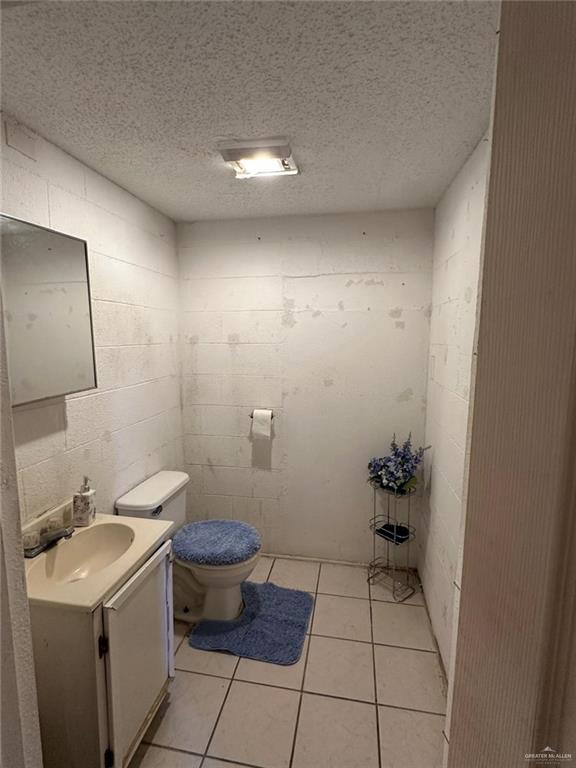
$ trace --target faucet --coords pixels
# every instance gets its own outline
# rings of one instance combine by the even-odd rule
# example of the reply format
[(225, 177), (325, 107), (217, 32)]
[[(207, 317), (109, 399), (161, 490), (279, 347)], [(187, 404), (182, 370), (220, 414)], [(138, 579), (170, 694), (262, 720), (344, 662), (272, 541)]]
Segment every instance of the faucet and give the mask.
[(27, 558), (33, 558), (54, 546), (62, 539), (70, 539), (74, 531), (74, 526), (70, 526), (49, 530), (40, 531), (38, 543), (30, 546), (24, 546), (24, 556)]

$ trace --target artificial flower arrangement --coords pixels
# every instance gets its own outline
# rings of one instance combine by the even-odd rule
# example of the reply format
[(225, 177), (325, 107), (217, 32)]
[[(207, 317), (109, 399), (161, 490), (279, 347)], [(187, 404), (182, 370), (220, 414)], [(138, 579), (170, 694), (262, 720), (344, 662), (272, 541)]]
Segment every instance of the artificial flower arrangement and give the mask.
[(379, 458), (375, 457), (370, 460), (368, 465), (369, 481), (373, 486), (385, 489), (397, 495), (405, 495), (411, 492), (417, 483), (416, 472), (423, 459), (424, 452), (428, 448), (419, 448), (415, 450), (412, 448), (411, 433), (401, 446), (396, 441), (396, 435), (391, 442), (391, 451), (389, 455)]

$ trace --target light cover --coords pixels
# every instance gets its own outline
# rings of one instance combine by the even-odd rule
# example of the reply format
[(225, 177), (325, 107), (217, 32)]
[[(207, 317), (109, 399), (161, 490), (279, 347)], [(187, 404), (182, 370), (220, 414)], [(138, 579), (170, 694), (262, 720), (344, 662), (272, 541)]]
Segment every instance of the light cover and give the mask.
[(238, 179), (247, 179), (264, 176), (297, 175), (299, 171), (291, 154), (290, 146), (285, 138), (245, 141), (233, 141), (220, 143), (218, 148), (225, 162), (234, 169)]

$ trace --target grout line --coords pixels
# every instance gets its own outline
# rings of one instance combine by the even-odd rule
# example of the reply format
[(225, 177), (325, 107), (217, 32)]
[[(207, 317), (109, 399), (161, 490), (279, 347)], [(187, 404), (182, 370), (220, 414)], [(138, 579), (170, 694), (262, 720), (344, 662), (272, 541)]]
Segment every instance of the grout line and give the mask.
[(179, 754), (194, 755), (202, 758), (204, 754), (197, 752), (190, 750), (186, 750), (181, 748), (163, 744), (159, 744), (151, 741), (146, 741), (143, 739), (141, 743), (148, 746), (152, 746), (156, 748), (178, 753)]
[[(373, 276), (393, 278), (395, 277), (427, 274), (428, 270), (421, 269), (409, 271), (383, 270), (362, 271), (316, 272), (301, 274), (293, 274), (282, 271), (266, 272), (261, 274), (247, 275), (243, 274), (239, 275), (226, 274), (222, 275), (194, 275), (190, 274), (181, 276), (182, 283), (188, 282), (192, 283), (205, 281), (254, 280), (276, 278), (280, 280), (307, 280), (322, 277), (332, 278), (347, 277), (358, 277)], [(193, 250), (193, 246), (187, 246), (182, 250)], [(259, 311), (257, 310), (243, 310), (245, 311)], [(191, 311), (201, 311), (199, 310), (187, 310)]]
[(95, 348), (100, 349), (108, 349), (142, 347), (163, 346), (167, 346), (176, 345), (177, 341), (169, 341), (165, 341), (145, 342), (126, 344), (100, 344), (102, 343), (95, 344)]
[(439, 656), (438, 650), (419, 648), (410, 646), (406, 646), (389, 643), (375, 642), (374, 646), (395, 648), (403, 650), (408, 650), (421, 653), (428, 653)]
[[(179, 641), (177, 647), (175, 644), (174, 657), (175, 658), (177, 653), (184, 642), (187, 638), (187, 635), (190, 630), (192, 626), (193, 625), (188, 625), (189, 628), (182, 638)], [(176, 665), (174, 669), (177, 669)], [(178, 622), (181, 623), (185, 623), (183, 622)]]
[(204, 753), (204, 758), (208, 755), (208, 751), (212, 742), (220, 720), (223, 711), (226, 704), (233, 681), (233, 677), (240, 661), (240, 657), (237, 657), (236, 664), (233, 671), (232, 676), (229, 680), (229, 683), (221, 706), (216, 719), (209, 739), (206, 745)]
[[(173, 281), (179, 286), (180, 281), (179, 274), (169, 274), (145, 265), (136, 263), (127, 259), (123, 259), (118, 256), (114, 256), (99, 250), (92, 248), (88, 248), (89, 256), (93, 255), (113, 260), (144, 271), (152, 273), (157, 276), (161, 276)], [(155, 237), (160, 240), (160, 235)], [(154, 236), (154, 233), (148, 232)]]
[(445, 714), (431, 711), (399, 706), (392, 704), (387, 704), (376, 702), (370, 702), (365, 700), (353, 698), (349, 698), (332, 694), (326, 694), (310, 691), (305, 691), (306, 695), (317, 696), (323, 698), (334, 699), (340, 701), (349, 701), (357, 703), (366, 704), (401, 710), (403, 711), (418, 712), (424, 714), (436, 715), (440, 717), (445, 717)]
[(432, 622), (429, 609), (425, 599), (424, 601), (424, 606), (432, 638), (436, 651), (443, 681), (444, 694), (446, 695), (448, 688), (448, 676), (445, 668), (444, 663), (436, 636), (434, 635)]
[[(379, 768), (382, 768), (381, 742), (379, 717), (378, 702), (377, 677), (374, 638), (373, 615), (373, 601), (369, 599), (370, 615), (370, 625), (373, 671), (374, 709), (376, 721), (377, 751), (377, 759)], [(369, 587), (368, 585), (370, 595), (370, 584)]]
[[(306, 676), (312, 636), (307, 632), (308, 637), (305, 660), (300, 689), (299, 699), (292, 744), (289, 762), (289, 768), (292, 768), (299, 725)], [(314, 596), (310, 618), (310, 633), (311, 633), (314, 620), (315, 614), (320, 576), (322, 568), (322, 564), (320, 564), (318, 570), (316, 581)]]
[[(307, 633), (308, 638), (316, 637), (326, 639), (370, 645), (376, 647), (388, 647), (412, 651), (418, 653), (428, 653), (434, 655), (438, 654), (434, 651), (430, 651), (402, 646), (387, 645), (379, 643), (373, 643), (369, 641), (323, 635), (315, 633)], [(194, 674), (224, 680), (241, 680), (236, 676), (238, 669), (238, 663), (233, 673), (233, 678), (223, 675), (174, 666), (177, 671), (189, 674)], [(287, 690), (299, 690), (298, 688), (270, 683), (256, 682), (252, 680), (242, 680), (245, 682), (276, 688)], [(363, 701), (355, 698), (315, 692), (320, 695), (354, 701)], [(179, 649), (183, 642), (182, 640), (177, 648)], [(245, 657), (237, 657), (241, 659)]]
[(334, 560), (332, 559), (285, 554), (273, 553), (269, 552), (267, 556), (282, 560), (287, 560), (293, 562), (311, 562), (319, 565), (326, 564), (342, 565), (344, 566), (365, 569), (367, 568), (367, 564), (358, 562)]
[[(228, 680), (230, 683), (235, 682), (240, 682), (244, 684), (300, 693), (327, 699), (333, 699), (339, 701), (345, 701), (378, 706), (405, 711), (434, 715), (440, 717), (445, 717), (445, 713), (431, 711), (392, 704), (348, 697), (308, 690), (300, 690), (283, 686), (234, 678), (225, 678), (209, 673), (194, 672), (187, 670), (179, 670), (177, 671), (189, 674), (193, 674), (210, 677), (220, 680)], [(155, 746), (165, 746), (163, 745), (155, 744)], [(144, 742), (147, 743), (155, 743), (153, 742)]]
[[(198, 675), (217, 679), (221, 680), (232, 681), (233, 677), (206, 672), (201, 672), (184, 668), (176, 667), (175, 668), (178, 672), (182, 672), (186, 674)], [(236, 671), (236, 666), (235, 669), (232, 675), (234, 675)], [(243, 657), (238, 657), (237, 656), (238, 660)], [(273, 687), (281, 687), (279, 686), (270, 686)]]
[(268, 583), (276, 560), (275, 556), (271, 558), (272, 562), (270, 568), (265, 581), (264, 583)]
[[(230, 347), (230, 345), (237, 346), (267, 346), (276, 348), (284, 342), (280, 340), (274, 341), (242, 341), (242, 340), (231, 342), (226, 340), (216, 341), (199, 341), (190, 342), (190, 346), (196, 348), (199, 346), (213, 346)], [(185, 374), (189, 376), (200, 375), (212, 375), (207, 373), (197, 372), (199, 373)], [(213, 374), (216, 375), (223, 375), (221, 374)]]
[(363, 644), (368, 645), (372, 645), (372, 642), (368, 640), (363, 640), (355, 638), (351, 638), (339, 637), (315, 632), (311, 632), (308, 634), (312, 637), (317, 637), (326, 639), (339, 640), (345, 642), (350, 642)]
[(309, 632), (310, 636), (314, 636), (324, 638), (371, 645), (395, 648), (403, 650), (408, 650), (417, 652), (430, 653), (439, 656), (438, 651), (434, 650), (412, 647), (389, 643), (375, 642), (366, 640), (362, 640), (358, 638), (353, 638), (337, 636), (314, 632)]
[[(233, 682), (237, 681), (245, 684), (293, 691), (299, 694), (299, 698), (289, 764), (289, 768), (293, 765), (303, 699), (304, 694), (343, 701), (350, 701), (369, 705), (373, 704), (376, 717), (376, 725), (378, 756), (378, 767), (382, 768), (382, 763), (379, 716), (379, 707), (419, 713), (445, 718), (445, 713), (378, 702), (375, 647), (389, 647), (416, 652), (440, 655), (438, 651), (374, 642), (373, 611), (373, 602), (389, 602), (395, 604), (391, 601), (380, 601), (370, 598), (370, 622), (371, 640), (367, 641), (348, 638), (341, 638), (318, 634), (312, 632), (317, 599), (320, 594), (318, 590), (322, 568), (322, 561), (314, 561), (319, 563), (315, 589), (313, 593), (314, 602), (310, 619), (310, 630), (307, 634), (308, 638), (301, 684), (299, 689), (283, 686), (240, 679), (236, 677), (241, 657), (237, 658), (231, 678), (209, 673), (178, 669), (180, 673), (198, 674), (222, 680), (228, 680), (228, 687), (204, 753), (191, 752), (161, 745), (153, 745), (162, 748), (196, 755), (202, 758), (202, 767), (207, 759), (214, 759), (226, 763), (242, 765), (246, 768), (260, 768), (251, 764), (208, 755), (208, 751), (212, 742), (230, 692)], [(304, 690), (312, 636), (338, 640), (368, 644), (372, 646), (374, 693), (374, 702), (313, 691)], [(277, 559), (289, 559), (275, 556), (265, 555), (272, 561), (265, 581), (270, 582)], [(341, 595), (327, 595), (338, 597), (350, 597)], [(427, 605), (415, 607), (424, 607), (428, 615)], [(181, 639), (179, 649), (185, 638)], [(366, 598), (352, 598), (362, 600)]]
[(400, 607), (425, 608), (423, 604), (419, 604), (403, 602), (398, 602), (393, 600), (386, 600), (371, 598), (366, 598), (353, 595), (344, 595), (336, 593), (330, 592), (320, 592), (319, 590), (318, 594), (322, 595), (368, 601), (366, 600), (372, 600), (377, 603), (380, 602), (382, 603), (396, 605)]
[(101, 297), (92, 296), (92, 302), (95, 302), (133, 307), (150, 310), (164, 312), (168, 312), (176, 314), (177, 311), (171, 306), (155, 306), (133, 302), (123, 301)]
[(347, 598), (357, 600), (361, 600), (367, 602), (371, 598), (366, 598), (353, 595), (345, 595), (339, 594), (332, 592), (328, 592), (318, 591), (318, 596), (327, 596), (332, 597)]
[[(270, 558), (271, 562), (266, 577), (263, 582), (259, 582), (262, 583), (267, 583), (271, 572), (274, 565), (275, 560), (274, 558)], [(262, 558), (261, 558), (259, 562), (262, 562)], [(254, 583), (259, 583), (257, 582), (256, 582)]]
[(428, 710), (406, 707), (393, 704), (380, 703), (377, 703), (377, 707), (381, 707), (389, 709), (394, 709), (403, 711), (414, 712), (425, 714), (432, 715), (440, 717), (445, 718), (445, 713), (436, 712)]
[(371, 597), (370, 599), (374, 602), (379, 603), (389, 604), (406, 607), (412, 607), (423, 608), (425, 607), (424, 603), (420, 604), (421, 603), (411, 603), (407, 601), (399, 602), (392, 599), (388, 600), (380, 598)]
[[(243, 313), (251, 313), (258, 312), (256, 313), (270, 312), (282, 315), (285, 309), (281, 308), (272, 308), (250, 309), (199, 309), (185, 308), (181, 310), (183, 316), (187, 315), (204, 314), (214, 314), (221, 315)], [(334, 310), (340, 312), (340, 310)]]
[(142, 743), (148, 746), (152, 746), (158, 749), (176, 753), (179, 754), (190, 755), (200, 757), (202, 761), (200, 768), (206, 760), (213, 760), (229, 764), (243, 766), (243, 768), (261, 768), (263, 767), (236, 760), (231, 760), (227, 758), (217, 757), (212, 757), (204, 753), (189, 750), (185, 750), (180, 748), (162, 744), (162, 745), (151, 742), (147, 742), (143, 741)]
[(231, 760), (227, 758), (218, 757), (218, 758), (205, 755), (203, 758), (202, 766), (200, 768), (203, 766), (206, 760), (213, 760), (235, 766), (241, 766), (244, 768), (262, 768), (262, 766), (258, 766), (240, 761), (236, 760)]

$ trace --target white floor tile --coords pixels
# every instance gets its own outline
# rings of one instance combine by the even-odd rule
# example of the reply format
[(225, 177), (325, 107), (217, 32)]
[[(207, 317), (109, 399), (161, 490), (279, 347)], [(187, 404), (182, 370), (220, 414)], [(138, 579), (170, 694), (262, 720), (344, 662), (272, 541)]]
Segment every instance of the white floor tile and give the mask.
[(175, 648), (178, 648), (181, 643), (191, 629), (191, 625), (187, 624), (183, 622), (175, 621), (174, 626), (174, 640)]
[(167, 746), (200, 753), (204, 752), (215, 724), (229, 684), (227, 680), (184, 672), (178, 672), (170, 691), (169, 699), (160, 708), (145, 736), (145, 741), (161, 746)]
[(445, 715), (445, 687), (437, 654), (426, 652), (386, 646), (375, 646), (376, 682), (378, 703), (420, 710)]
[(365, 598), (369, 598), (369, 589), (367, 581), (367, 571), (365, 567), (359, 567), (326, 563), (322, 563), (321, 568), (318, 592), (333, 595)]
[(373, 702), (375, 698), (373, 654), (372, 645), (348, 640), (312, 636), (305, 678), (304, 690), (319, 693)]
[(293, 768), (378, 768), (377, 744), (376, 714), (374, 705), (304, 694), (301, 709), (293, 763)]
[(345, 597), (338, 597), (323, 595), (317, 595), (312, 631), (313, 634), (324, 635), (346, 639), (371, 641), (370, 614), (370, 605), (368, 600)]
[(382, 768), (442, 768), (443, 748), (444, 744), (442, 732), (445, 717), (441, 716), (379, 706), (381, 761)]
[[(379, 768), (377, 716), (380, 722), (380, 768), (438, 768), (442, 766), (445, 684), (421, 591), (402, 604), (396, 604), (385, 583), (368, 586), (364, 567), (262, 556), (250, 579), (314, 593), (318, 589), (312, 625), (300, 659), (296, 665), (282, 666), (191, 648), (184, 637), (191, 627), (178, 621), (175, 625), (177, 675), (168, 704), (162, 706), (145, 737), (146, 744), (139, 748), (129, 768), (242, 768), (246, 765), (262, 768)], [(298, 718), (299, 694), (303, 686), (302, 705)], [(202, 753), (209, 749), (205, 759), (186, 752)], [(290, 759), (298, 720), (292, 767)]]
[(294, 691), (233, 681), (232, 685), (209, 749), (209, 755), (268, 768), (288, 768), (289, 764), (298, 708), (299, 694)]
[(424, 606), (398, 604), (374, 601), (372, 605), (373, 635), (374, 642), (411, 648), (434, 651), (436, 648), (426, 609)]
[[(374, 600), (389, 602), (395, 602), (392, 593), (391, 589), (385, 581), (375, 583), (370, 583), (370, 590), (371, 598)], [(424, 605), (425, 603), (423, 594), (421, 591), (417, 591), (416, 593), (402, 603), (406, 605)]]
[(238, 656), (223, 652), (207, 651), (192, 648), (186, 640), (180, 647), (175, 657), (175, 665), (176, 669), (219, 676), (227, 678), (231, 678), (238, 663)]
[(276, 558), (269, 576), (268, 581), (282, 587), (301, 590), (315, 593), (320, 564), (315, 562), (308, 561), (295, 560)]
[(202, 758), (197, 756), (171, 750), (146, 744), (141, 744), (129, 765), (129, 768), (200, 768)]
[(249, 578), (249, 581), (257, 583), (263, 583), (267, 581), (271, 569), (275, 559), (265, 556), (261, 556), (258, 561), (257, 564)]
[(244, 658), (240, 660), (233, 679), (300, 690), (304, 672), (309, 637), (307, 635), (300, 660), (296, 664), (284, 666)]

